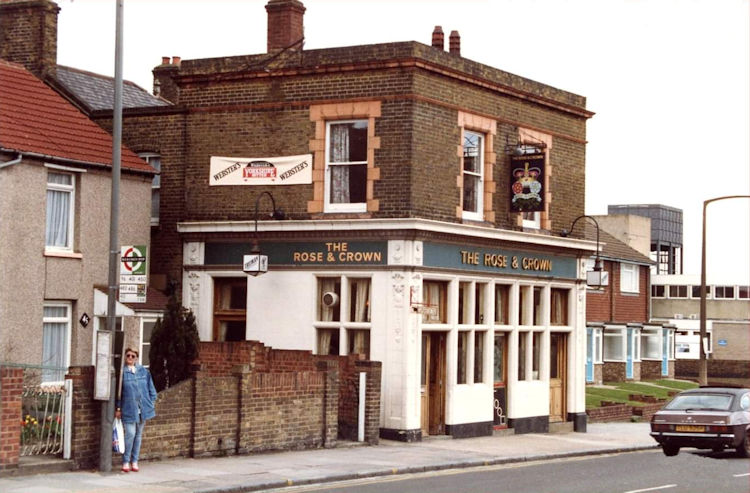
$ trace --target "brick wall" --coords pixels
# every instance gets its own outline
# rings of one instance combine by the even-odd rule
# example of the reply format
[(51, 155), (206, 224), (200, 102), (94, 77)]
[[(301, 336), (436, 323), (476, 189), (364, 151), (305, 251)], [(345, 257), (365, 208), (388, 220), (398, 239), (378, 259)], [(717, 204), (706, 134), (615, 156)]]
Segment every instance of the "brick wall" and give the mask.
[(648, 323), (649, 279), (649, 271), (647, 266), (639, 266), (639, 293), (623, 293), (620, 289), (620, 264), (616, 262), (604, 261), (604, 268), (609, 274), (609, 284), (601, 291), (587, 291), (586, 308), (587, 322), (637, 323)]
[(143, 436), (141, 458), (146, 459), (159, 459), (180, 456), (189, 456), (193, 429), (193, 420), (195, 379), (188, 379), (159, 393), (155, 405), (156, 417), (149, 421)]
[(56, 70), (57, 42), (57, 15), (59, 8), (54, 2), (47, 0), (30, 0), (10, 3), (0, 1), (0, 58), (20, 64), (36, 75), (43, 79), (46, 75), (54, 75)]
[(0, 472), (17, 468), (19, 459), (20, 451), (22, 408), (23, 374), (23, 368), (16, 368), (0, 367)]
[[(707, 372), (709, 379), (715, 379), (727, 378), (738, 379), (750, 379), (750, 363), (746, 361), (718, 360), (709, 359), (707, 362)], [(675, 368), (674, 373), (676, 378), (689, 379), (698, 379), (698, 370), (699, 360), (687, 360), (681, 359), (673, 361)]]
[(93, 400), (94, 380), (95, 368), (91, 367), (70, 367), (66, 379), (72, 380), (73, 389), (71, 435), (71, 458), (76, 469), (84, 469), (96, 467), (99, 462), (101, 431), (101, 401)]
[(630, 419), (632, 415), (632, 410), (631, 406), (624, 404), (617, 404), (586, 410), (590, 422), (626, 421)]

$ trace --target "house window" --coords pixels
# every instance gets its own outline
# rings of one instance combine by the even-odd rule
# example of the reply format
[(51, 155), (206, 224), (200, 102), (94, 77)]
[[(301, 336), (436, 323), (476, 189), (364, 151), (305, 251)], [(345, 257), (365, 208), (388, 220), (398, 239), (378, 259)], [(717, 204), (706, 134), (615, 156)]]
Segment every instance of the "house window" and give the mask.
[(661, 329), (644, 329), (641, 333), (641, 357), (644, 359), (661, 359), (662, 355), (662, 340)]
[(669, 298), (687, 298), (688, 294), (688, 287), (685, 285), (669, 285)]
[(750, 299), (750, 286), (744, 285), (740, 285), (742, 286), (738, 286), (738, 299)]
[[(151, 191), (151, 225), (159, 225), (160, 196), (160, 174), (155, 174), (152, 180)], [(140, 154), (139, 156), (154, 168), (159, 173), (161, 169), (161, 163), (160, 156), (156, 154)]]
[(509, 321), (508, 315), (510, 286), (506, 285), (495, 285), (495, 323), (500, 324), (507, 325)]
[(467, 384), (467, 372), (469, 344), (469, 331), (458, 331), (457, 364), (457, 384)]
[(539, 380), (541, 376), (541, 369), (540, 365), (541, 359), (541, 352), (542, 340), (543, 332), (532, 332), (532, 380)]
[(714, 299), (734, 299), (734, 286), (714, 286)]
[(433, 323), (447, 323), (447, 317), (446, 305), (447, 301), (447, 283), (435, 281), (424, 281), (423, 286), (423, 303), (427, 305), (429, 309), (424, 312), (422, 316), (422, 323), (428, 324)]
[[(363, 354), (367, 360), (370, 356), (371, 302), (371, 278), (350, 278), (342, 276), (336, 277), (318, 277), (317, 282), (317, 307), (315, 327), (316, 333), (316, 354), (330, 355), (349, 354)], [(345, 342), (341, 337), (346, 337)]]
[(247, 288), (247, 278), (214, 278), (214, 300), (213, 341), (240, 341), (245, 340), (246, 332)]
[(45, 302), (43, 308), (42, 366), (42, 381), (47, 382), (55, 382), (64, 380), (64, 376), (69, 363), (69, 347), (71, 324), (71, 316), (72, 308), (70, 303), (58, 302)]
[(563, 326), (568, 325), (568, 289), (552, 288), (550, 300), (551, 307), (550, 314), (550, 325)]
[(476, 331), (474, 334), (474, 383), (480, 383), (484, 381), (484, 354), (485, 342), (487, 331)]
[(144, 317), (141, 319), (140, 356), (140, 364), (148, 368), (150, 365), (149, 355), (151, 346), (151, 337), (155, 326), (158, 319), (155, 317)]
[(639, 266), (634, 264), (621, 263), (620, 266), (621, 277), (620, 282), (620, 291), (628, 293), (639, 293)]
[(75, 202), (74, 198), (75, 192), (75, 176), (70, 173), (51, 172), (47, 173), (47, 191), (45, 243), (47, 249), (64, 250), (73, 250), (74, 216)]
[(652, 297), (657, 298), (665, 298), (665, 286), (663, 285), (652, 285), (651, 290), (652, 288)]
[(325, 182), (326, 212), (366, 212), (368, 120), (353, 120), (328, 122), (326, 126), (326, 172), (327, 178)]
[(462, 177), (463, 175), (463, 218), (478, 220), (483, 220), (483, 185), (484, 181), (483, 177), (484, 163), (484, 136), (478, 133), (469, 131), (464, 131), (463, 142)]
[(607, 361), (625, 361), (625, 329), (609, 328), (604, 331), (603, 359)]

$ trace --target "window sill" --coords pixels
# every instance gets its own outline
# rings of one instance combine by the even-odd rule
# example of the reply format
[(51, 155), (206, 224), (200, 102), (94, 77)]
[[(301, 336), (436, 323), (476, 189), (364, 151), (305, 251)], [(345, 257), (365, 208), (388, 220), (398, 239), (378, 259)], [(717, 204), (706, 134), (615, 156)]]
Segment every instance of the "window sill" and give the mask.
[(82, 259), (83, 255), (79, 252), (67, 251), (45, 250), (43, 255), (46, 257), (66, 258), (77, 259)]

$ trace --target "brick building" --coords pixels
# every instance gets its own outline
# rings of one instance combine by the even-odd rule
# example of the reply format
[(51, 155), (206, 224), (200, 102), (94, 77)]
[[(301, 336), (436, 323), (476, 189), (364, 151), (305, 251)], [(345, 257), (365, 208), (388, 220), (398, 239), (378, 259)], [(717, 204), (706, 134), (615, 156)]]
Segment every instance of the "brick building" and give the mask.
[[(450, 33), (447, 51), (442, 28), (434, 29), (431, 45), (407, 42), (312, 50), (304, 50), (304, 5), (296, 0), (268, 1), (268, 51), (262, 54), (198, 60), (165, 59), (154, 71), (159, 102), (125, 108), (123, 139), (133, 150), (161, 164), (157, 221), (152, 222), (152, 282), (182, 281), (183, 304), (195, 312), (202, 340), (256, 340), (277, 348), (308, 350), (321, 354), (365, 353), (369, 359), (382, 361), (381, 436), (414, 441), (427, 434), (488, 435), (496, 427), (510, 427), (518, 433), (549, 430), (550, 423), (567, 422), (585, 431), (584, 367), (585, 355), (585, 263), (596, 243), (582, 238), (562, 238), (558, 233), (584, 212), (586, 122), (592, 115), (582, 97), (463, 58), (458, 33)], [(268, 261), (268, 273), (257, 277), (245, 275), (243, 261), (256, 244)], [(91, 116), (107, 129), (111, 111), (89, 107)], [(66, 86), (68, 96), (77, 101), (86, 99), (75, 84)], [(286, 220), (269, 220), (269, 210), (283, 209)]]

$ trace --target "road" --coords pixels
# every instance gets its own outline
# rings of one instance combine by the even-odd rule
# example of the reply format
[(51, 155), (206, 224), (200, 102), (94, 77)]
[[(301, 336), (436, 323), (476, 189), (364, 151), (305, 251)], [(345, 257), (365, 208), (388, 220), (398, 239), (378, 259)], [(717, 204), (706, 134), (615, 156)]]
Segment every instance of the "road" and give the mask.
[(686, 493), (750, 493), (750, 459), (737, 458), (731, 452), (715, 453), (684, 448), (677, 457), (666, 457), (658, 450), (527, 463), (521, 463), (496, 466), (350, 481), (334, 484), (305, 486), (274, 491), (294, 492), (367, 493), (601, 493), (643, 493), (647, 492)]

